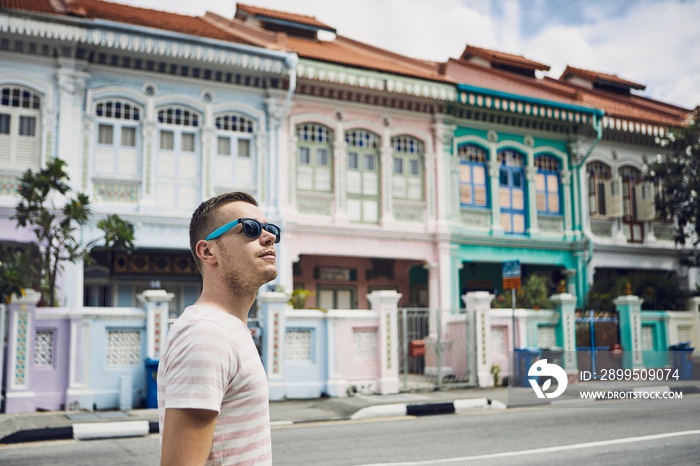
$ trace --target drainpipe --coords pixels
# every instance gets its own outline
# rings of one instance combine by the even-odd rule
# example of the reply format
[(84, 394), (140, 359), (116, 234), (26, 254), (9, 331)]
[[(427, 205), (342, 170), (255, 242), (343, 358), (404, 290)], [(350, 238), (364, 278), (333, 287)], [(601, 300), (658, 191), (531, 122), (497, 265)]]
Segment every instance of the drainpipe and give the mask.
[(289, 87), (285, 99), (282, 111), (282, 115), (285, 115), (289, 109), (291, 103), (292, 97), (296, 89), (296, 85), (297, 79), (296, 70), (299, 60), (298, 55), (292, 54), (287, 57), (285, 61), (289, 71)]
[(580, 197), (580, 190), (578, 184), (582, 182), (581, 168), (585, 165), (586, 161), (602, 138), (603, 129), (602, 126), (602, 120), (604, 115), (604, 111), (596, 110), (593, 115), (593, 127), (596, 132), (595, 139), (582, 159), (580, 163), (573, 165), (576, 172), (574, 179), (575, 184), (574, 189), (574, 194), (576, 198), (575, 204), (578, 206), (577, 213), (579, 227), (587, 244), (588, 250), (588, 256), (585, 263), (583, 282), (584, 286), (587, 282), (587, 273), (589, 265), (593, 257), (593, 241), (586, 231), (583, 227), (583, 203)]

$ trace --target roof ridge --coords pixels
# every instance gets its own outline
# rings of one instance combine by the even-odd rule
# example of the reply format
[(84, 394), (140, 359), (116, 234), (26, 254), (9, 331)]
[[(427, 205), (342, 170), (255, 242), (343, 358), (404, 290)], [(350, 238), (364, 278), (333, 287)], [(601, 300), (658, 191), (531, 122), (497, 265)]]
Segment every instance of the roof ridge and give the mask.
[[(546, 80), (550, 80), (558, 84), (562, 84), (568, 87), (576, 89), (580, 94), (589, 94), (595, 97), (607, 100), (614, 104), (623, 105), (634, 107), (641, 111), (650, 112), (663, 115), (668, 118), (674, 119), (679, 118), (678, 113), (690, 113), (691, 110), (669, 104), (653, 99), (631, 94), (624, 96), (617, 95), (598, 89), (589, 89), (567, 81), (563, 81), (549, 77), (545, 77)], [(660, 104), (663, 106), (671, 107), (678, 111), (674, 112), (668, 110), (650, 108), (650, 104)], [(638, 102), (630, 101), (630, 97), (637, 99), (642, 99), (647, 102)], [(630, 116), (625, 116), (626, 118), (635, 119), (640, 119)]]
[(449, 58), (447, 63), (452, 63), (459, 66), (466, 67), (480, 71), (496, 75), (509, 80), (513, 80), (521, 84), (537, 89), (554, 93), (559, 95), (563, 98), (567, 98), (575, 101), (577, 98), (577, 93), (574, 91), (570, 92), (566, 92), (562, 90), (546, 86), (542, 81), (537, 78), (530, 78), (518, 75), (495, 68), (488, 68), (455, 58)]
[(336, 35), (336, 41), (340, 40), (349, 46), (362, 51), (372, 53), (381, 58), (385, 58), (389, 56), (401, 62), (402, 65), (414, 67), (423, 72), (432, 72), (439, 76), (438, 69), (438, 62), (432, 62), (436, 65), (431, 67), (431, 63), (426, 61), (411, 57), (360, 41), (341, 35)]
[[(266, 48), (275, 48), (271, 43), (277, 43), (277, 38), (276, 34), (248, 24), (235, 18), (228, 18), (213, 12), (208, 11), (200, 18), (211, 25), (220, 29), (225, 32), (250, 42), (254, 45)], [(234, 23), (236, 27), (233, 27)]]

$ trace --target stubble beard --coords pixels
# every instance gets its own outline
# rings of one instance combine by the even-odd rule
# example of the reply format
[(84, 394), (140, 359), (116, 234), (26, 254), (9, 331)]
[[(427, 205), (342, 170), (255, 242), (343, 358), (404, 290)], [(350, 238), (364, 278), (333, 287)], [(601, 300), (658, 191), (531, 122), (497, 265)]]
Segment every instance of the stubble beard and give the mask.
[(222, 278), (228, 291), (235, 296), (244, 296), (249, 295), (254, 297), (261, 286), (273, 280), (277, 277), (277, 272), (276, 268), (267, 268), (258, 273), (236, 267), (234, 261), (226, 249), (222, 249), (222, 259), (221, 268)]

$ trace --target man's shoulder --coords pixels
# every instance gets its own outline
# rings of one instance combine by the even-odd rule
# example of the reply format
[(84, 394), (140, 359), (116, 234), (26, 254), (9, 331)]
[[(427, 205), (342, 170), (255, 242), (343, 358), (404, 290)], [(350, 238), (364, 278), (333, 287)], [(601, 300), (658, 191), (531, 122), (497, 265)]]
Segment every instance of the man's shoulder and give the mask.
[(189, 328), (206, 329), (222, 331), (233, 333), (247, 329), (247, 326), (236, 317), (231, 315), (223, 309), (212, 306), (195, 304), (187, 307), (170, 328), (173, 330)]

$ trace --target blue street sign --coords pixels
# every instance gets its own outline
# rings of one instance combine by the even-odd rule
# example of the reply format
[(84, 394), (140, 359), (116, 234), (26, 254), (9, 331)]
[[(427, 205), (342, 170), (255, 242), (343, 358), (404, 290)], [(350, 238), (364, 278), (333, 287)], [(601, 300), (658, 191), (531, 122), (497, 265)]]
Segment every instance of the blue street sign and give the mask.
[(521, 275), (521, 269), (519, 260), (509, 261), (503, 262), (502, 267), (502, 273), (504, 279), (509, 278), (519, 278)]

